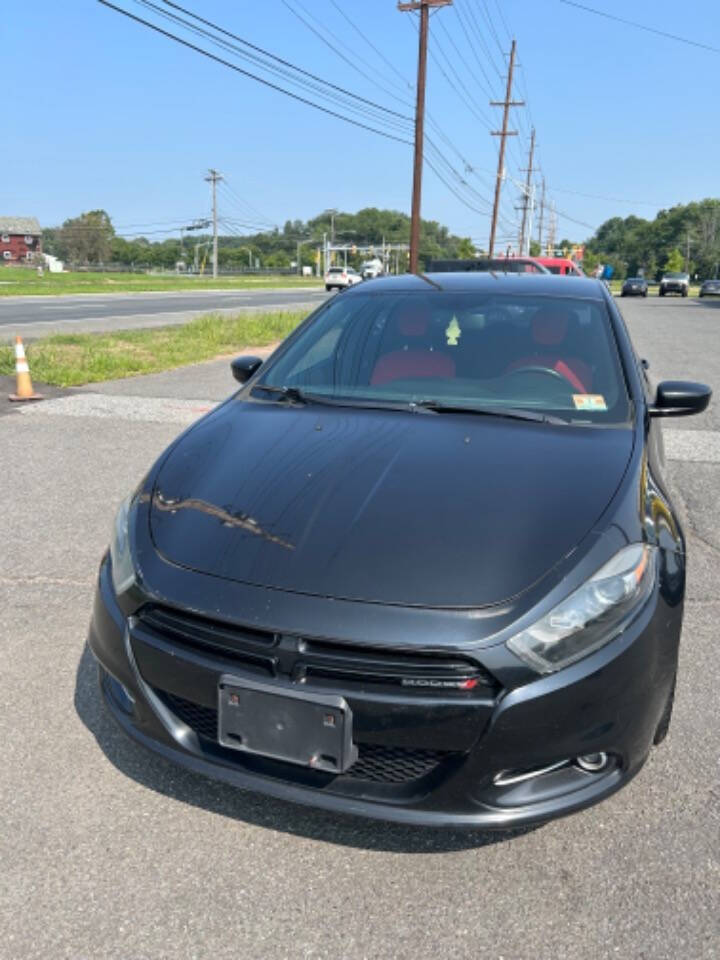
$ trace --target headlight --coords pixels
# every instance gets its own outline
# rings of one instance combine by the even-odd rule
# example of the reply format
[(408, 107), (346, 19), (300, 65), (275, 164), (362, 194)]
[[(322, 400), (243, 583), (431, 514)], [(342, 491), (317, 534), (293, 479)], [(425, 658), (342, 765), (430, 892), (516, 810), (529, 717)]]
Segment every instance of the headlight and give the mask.
[(135, 572), (130, 543), (129, 532), (129, 522), (133, 495), (131, 495), (119, 506), (115, 519), (110, 549), (112, 580), (116, 594), (119, 595), (126, 591), (135, 581)]
[(509, 639), (506, 646), (539, 673), (545, 674), (554, 672), (580, 659), (609, 642), (622, 629), (633, 612), (642, 605), (652, 591), (655, 580), (656, 548), (642, 544), (633, 544), (621, 550), (584, 584), (534, 624)]

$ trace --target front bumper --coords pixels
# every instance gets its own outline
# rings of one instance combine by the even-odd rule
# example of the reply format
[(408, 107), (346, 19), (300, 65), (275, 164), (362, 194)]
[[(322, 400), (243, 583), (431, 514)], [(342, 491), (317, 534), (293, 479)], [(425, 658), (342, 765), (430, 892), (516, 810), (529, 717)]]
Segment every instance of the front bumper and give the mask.
[[(115, 599), (107, 558), (101, 567), (88, 643), (100, 666), (101, 689), (108, 707), (125, 732), (143, 745), (186, 768), (237, 787), (329, 810), (418, 825), (503, 829), (544, 821), (594, 804), (625, 785), (644, 764), (674, 678), (683, 604), (669, 606), (657, 592), (632, 625), (606, 647), (579, 663), (548, 677), (534, 677), (511, 689), (490, 683), (466, 696), (434, 691), (373, 692), (366, 687), (332, 687), (352, 706), (354, 738), (360, 750), (359, 767), (334, 775), (221, 747), (215, 733), (218, 681), (229, 670), (241, 679), (247, 668), (209, 652), (173, 645), (148, 629), (141, 615), (126, 617)], [(493, 777), (503, 771), (524, 771), (550, 767), (577, 756), (605, 752), (611, 760), (600, 773), (586, 773), (570, 762), (534, 777), (498, 786)], [(492, 662), (492, 652), (479, 650), (476, 657)], [(252, 663), (247, 669), (257, 679)]]

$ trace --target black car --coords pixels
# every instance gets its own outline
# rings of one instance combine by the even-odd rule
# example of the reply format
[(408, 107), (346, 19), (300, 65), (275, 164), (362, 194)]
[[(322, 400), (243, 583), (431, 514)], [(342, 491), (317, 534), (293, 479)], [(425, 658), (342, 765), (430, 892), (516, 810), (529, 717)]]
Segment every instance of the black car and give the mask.
[(632, 278), (627, 278), (623, 283), (621, 290), (621, 296), (640, 296), (647, 297), (648, 293), (648, 282), (642, 277), (636, 277)]
[(695, 383), (663, 382), (653, 394), (606, 286), (592, 279), (467, 273), (371, 279), (318, 308), (266, 362), (243, 356), (232, 367), (243, 388), (172, 442), (118, 512), (110, 550), (102, 560), (89, 638), (108, 707), (127, 734), (157, 753), (193, 771), (245, 788), (330, 810), (429, 826), (503, 827), (541, 821), (593, 804), (627, 784), (668, 730), (675, 686), (685, 584), (685, 542), (664, 481), (660, 417), (695, 413), (707, 407), (711, 390)]
[(703, 282), (700, 288), (699, 295), (700, 297), (709, 296), (720, 296), (720, 279), (710, 279)]

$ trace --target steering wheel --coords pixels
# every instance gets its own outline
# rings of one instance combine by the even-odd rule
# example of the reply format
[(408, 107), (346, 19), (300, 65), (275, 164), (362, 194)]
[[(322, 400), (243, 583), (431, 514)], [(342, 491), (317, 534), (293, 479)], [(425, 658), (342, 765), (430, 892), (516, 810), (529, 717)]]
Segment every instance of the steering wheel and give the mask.
[(547, 375), (562, 382), (566, 386), (570, 386), (575, 390), (574, 386), (568, 378), (557, 370), (547, 367), (536, 365), (529, 365), (516, 368), (505, 375), (512, 376), (527, 373), (538, 373)]

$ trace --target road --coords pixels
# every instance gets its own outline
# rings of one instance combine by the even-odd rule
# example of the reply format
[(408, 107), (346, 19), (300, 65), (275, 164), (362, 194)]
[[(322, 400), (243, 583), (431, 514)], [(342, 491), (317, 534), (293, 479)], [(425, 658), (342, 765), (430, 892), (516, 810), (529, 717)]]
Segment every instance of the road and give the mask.
[(56, 296), (0, 297), (0, 341), (9, 340), (17, 334), (29, 339), (54, 333), (76, 333), (179, 324), (202, 312), (234, 312), (263, 309), (274, 310), (312, 309), (329, 296), (322, 288), (286, 289), (194, 291), (121, 294), (92, 294)]
[[(720, 956), (720, 819), (719, 714), (720, 528), (716, 520), (720, 487), (720, 401), (704, 415), (665, 424), (672, 482), (687, 520), (689, 579), (678, 691), (671, 733), (631, 785), (598, 807), (514, 836), (415, 830), (325, 814), (235, 791), (151, 757), (121, 736), (99, 701), (93, 664), (83, 648), (97, 564), (107, 542), (115, 507), (177, 431), (234, 388), (226, 361), (82, 390), (74, 395), (0, 417), (4, 509), (0, 515), (0, 651), (0, 741), (2, 748), (0, 859), (0, 956), (9, 960), (97, 960), (275, 958), (487, 958), (491, 960), (598, 960), (606, 958), (711, 960)], [(693, 377), (720, 385), (720, 303), (652, 299), (620, 302), (637, 345), (656, 377)]]

